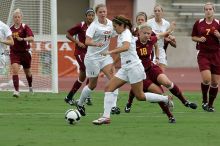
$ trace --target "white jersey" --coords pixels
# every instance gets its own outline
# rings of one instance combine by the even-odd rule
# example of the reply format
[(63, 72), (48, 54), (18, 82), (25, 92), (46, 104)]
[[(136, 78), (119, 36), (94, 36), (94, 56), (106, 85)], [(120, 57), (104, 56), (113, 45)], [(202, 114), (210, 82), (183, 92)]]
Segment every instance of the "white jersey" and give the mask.
[[(155, 18), (151, 18), (153, 19), (149, 19), (147, 22), (148, 25), (152, 27), (152, 31), (156, 34), (162, 33), (167, 31), (170, 26), (170, 23), (164, 19), (162, 17), (162, 25), (158, 25), (158, 24), (155, 20)], [(163, 37), (161, 38), (157, 41), (159, 49), (163, 49), (164, 43), (164, 39)]]
[[(2, 40), (6, 40), (7, 38), (8, 37), (12, 35), (12, 33), (10, 29), (6, 24), (1, 21), (0, 22), (0, 39)], [(1, 43), (0, 44), (0, 55), (3, 53), (7, 46), (5, 44)]]
[(87, 51), (85, 58), (89, 58), (91, 60), (99, 60), (104, 58), (105, 56), (101, 55), (104, 53), (108, 51), (110, 42), (110, 38), (116, 35), (114, 30), (113, 29), (112, 21), (108, 19), (107, 20), (107, 24), (103, 24), (99, 23), (98, 19), (95, 19), (88, 28), (86, 32), (86, 36), (92, 38), (95, 43), (101, 43), (105, 44), (101, 47), (92, 46), (88, 46)]
[(123, 42), (129, 42), (130, 44), (130, 46), (128, 50), (129, 51), (121, 52), (120, 55), (122, 68), (130, 68), (140, 63), (141, 61), (138, 56), (136, 50), (136, 40), (134, 36), (133, 37), (129, 29), (125, 29), (122, 33), (118, 35), (117, 43), (117, 47), (121, 47), (123, 44)]

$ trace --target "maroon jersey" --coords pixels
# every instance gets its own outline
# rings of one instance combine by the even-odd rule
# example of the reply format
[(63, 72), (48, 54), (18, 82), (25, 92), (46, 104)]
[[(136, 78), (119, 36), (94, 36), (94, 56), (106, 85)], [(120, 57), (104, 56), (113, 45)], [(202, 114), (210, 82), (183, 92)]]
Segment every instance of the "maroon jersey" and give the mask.
[(157, 41), (157, 37), (155, 36), (151, 36), (150, 40), (148, 40), (146, 44), (143, 44), (141, 43), (139, 37), (138, 40), (136, 42), (136, 50), (139, 57), (142, 62), (143, 65), (145, 69), (149, 68), (151, 65), (152, 57), (153, 47), (154, 45)]
[(14, 25), (10, 27), (12, 28), (10, 28), (12, 32), (12, 36), (14, 40), (14, 45), (12, 46), (10, 46), (10, 51), (15, 53), (24, 52), (28, 51), (30, 48), (30, 43), (27, 41), (19, 41), (15, 38), (19, 37), (24, 38), (31, 36), (34, 36), (32, 31), (29, 27), (29, 26), (23, 23), (22, 23), (19, 28), (14, 28), (16, 27)]
[(193, 27), (192, 34), (191, 36), (194, 37), (192, 36), (202, 37), (202, 36), (206, 38), (206, 41), (204, 42), (197, 42), (197, 46), (196, 48), (201, 51), (204, 52), (217, 51), (220, 47), (218, 38), (214, 35), (214, 31), (217, 30), (220, 32), (220, 25), (219, 20), (215, 19), (213, 20), (211, 24), (207, 24), (205, 19), (201, 19), (196, 21)]
[[(85, 44), (86, 35), (86, 31), (88, 27), (88, 26), (84, 21), (82, 22), (78, 24), (77, 24), (68, 30), (68, 33), (73, 36), (76, 35), (78, 36), (78, 40), (84, 44)], [(77, 45), (76, 46), (75, 50), (74, 55), (86, 54), (87, 50), (87, 46), (86, 48), (82, 48)]]

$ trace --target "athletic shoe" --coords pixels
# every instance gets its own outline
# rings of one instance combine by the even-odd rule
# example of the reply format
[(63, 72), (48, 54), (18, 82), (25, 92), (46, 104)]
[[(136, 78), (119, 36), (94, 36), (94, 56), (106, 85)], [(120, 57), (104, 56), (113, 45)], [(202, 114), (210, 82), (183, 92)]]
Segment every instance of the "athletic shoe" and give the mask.
[(111, 112), (111, 114), (120, 114), (120, 108), (118, 107), (112, 107)]
[(14, 97), (18, 98), (20, 95), (19, 91), (14, 91), (13, 96)]
[(86, 104), (90, 106), (91, 105), (93, 104), (91, 98), (89, 97), (90, 98), (86, 98)]
[(168, 122), (171, 123), (176, 123), (176, 121), (174, 117), (170, 117)]
[(29, 87), (29, 93), (34, 94), (33, 89), (32, 87)]
[(109, 124), (110, 124), (110, 118), (102, 117), (98, 119), (93, 121), (92, 123), (95, 125)]
[(214, 112), (214, 110), (215, 112), (214, 107), (208, 107), (206, 111), (209, 112)]
[(76, 106), (81, 115), (84, 116), (86, 115), (85, 111), (85, 107), (83, 106), (79, 106), (77, 103)]
[(130, 113), (131, 107), (132, 105), (128, 103), (127, 103), (124, 109), (125, 113)]
[(184, 105), (187, 107), (190, 107), (192, 109), (196, 109), (197, 108), (197, 104), (192, 102), (186, 101)]
[(202, 107), (204, 111), (205, 110), (206, 111), (208, 107), (208, 103), (202, 103)]
[(76, 104), (75, 103), (74, 100), (67, 97), (65, 97), (64, 100), (65, 102), (72, 106)]

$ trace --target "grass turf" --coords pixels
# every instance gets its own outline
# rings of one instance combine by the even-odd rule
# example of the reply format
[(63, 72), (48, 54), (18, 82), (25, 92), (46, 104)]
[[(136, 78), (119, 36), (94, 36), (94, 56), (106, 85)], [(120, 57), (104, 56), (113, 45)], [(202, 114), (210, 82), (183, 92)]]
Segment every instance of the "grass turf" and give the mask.
[[(64, 114), (67, 109), (74, 108), (66, 104), (63, 99), (66, 95), (66, 93), (53, 94), (51, 93), (35, 93), (33, 96), (28, 93), (21, 93), (21, 96), (17, 99), (12, 97), (12, 92), (0, 92), (0, 146), (67, 146), (71, 145), (84, 146), (132, 146), (137, 145), (142, 146), (162, 146), (160, 145), (168, 146), (196, 146), (215, 146), (219, 145), (220, 141), (219, 137), (220, 133), (220, 113), (219, 115), (220, 105), (218, 99), (216, 99), (215, 106), (216, 112), (212, 113), (204, 112), (201, 107), (201, 102), (200, 93), (186, 93), (190, 100), (198, 103), (198, 109), (194, 110), (184, 107), (177, 98), (174, 99), (175, 107), (173, 112), (177, 122), (176, 124), (169, 124), (166, 115), (162, 114), (161, 110), (157, 104), (152, 104), (144, 102), (139, 102), (135, 100), (132, 109), (131, 113), (128, 114), (123, 111), (128, 96), (127, 92), (120, 92), (120, 97), (118, 104), (121, 109), (121, 115), (112, 115), (111, 119), (112, 123), (109, 125), (96, 126), (91, 123), (94, 119), (98, 118), (103, 111), (103, 92), (95, 92), (92, 94), (94, 106), (86, 106), (87, 117), (81, 117), (81, 121), (75, 125), (68, 125), (64, 118)], [(78, 93), (75, 97), (79, 97)]]

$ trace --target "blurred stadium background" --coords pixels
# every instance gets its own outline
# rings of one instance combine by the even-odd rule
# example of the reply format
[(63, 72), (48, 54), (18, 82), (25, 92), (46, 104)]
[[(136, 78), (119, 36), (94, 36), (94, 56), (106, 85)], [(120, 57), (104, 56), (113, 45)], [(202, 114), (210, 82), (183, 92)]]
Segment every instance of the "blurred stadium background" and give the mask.
[[(164, 9), (164, 18), (171, 22), (172, 21), (176, 21), (177, 27), (174, 33), (176, 37), (177, 43), (177, 48), (169, 47), (167, 52), (168, 60), (169, 65), (167, 71), (166, 69), (166, 74), (184, 90), (193, 91), (200, 90), (200, 77), (199, 72), (197, 67), (195, 43), (191, 41), (191, 37), (190, 36), (193, 25), (196, 19), (203, 17), (203, 4), (208, 1), (202, 0), (119, 0), (121, 1), (115, 0), (57, 0), (57, 22), (58, 44), (58, 68), (59, 90), (62, 91), (66, 91), (70, 89), (73, 83), (77, 78), (78, 75), (77, 70), (77, 65), (74, 65), (74, 59), (73, 54), (74, 48), (74, 44), (70, 43), (65, 37), (66, 31), (72, 26), (84, 19), (84, 13), (87, 8), (90, 7), (94, 8), (97, 4), (102, 3), (106, 4), (108, 9), (108, 18), (112, 19), (112, 17), (117, 15), (122, 14), (133, 20), (135, 23), (135, 16), (137, 12), (142, 11), (146, 12), (149, 18), (153, 13), (153, 8), (156, 3), (161, 4)], [(220, 7), (219, 0), (209, 0), (216, 4), (216, 17), (220, 16), (218, 9)], [(7, 23), (7, 11), (3, 11), (1, 15), (1, 20)], [(7, 9), (3, 3), (3, 1), (7, 1), (8, 4), (15, 0), (1, 0), (0, 10)], [(97, 89), (101, 89), (102, 84), (105, 84), (106, 80), (104, 77), (100, 79), (100, 83)], [(36, 48), (40, 46), (36, 44), (32, 46), (36, 49)], [(50, 64), (51, 62), (47, 62), (46, 67), (48, 67), (48, 63)], [(128, 85), (122, 88), (127, 89)], [(45, 43), (44, 45), (43, 47), (47, 47)], [(45, 0), (41, 0), (41, 1), (45, 2)], [(29, 24), (33, 28), (28, 22), (25, 23)], [(112, 46), (114, 46), (114, 42)], [(24, 1), (26, 0), (19, 0)]]

